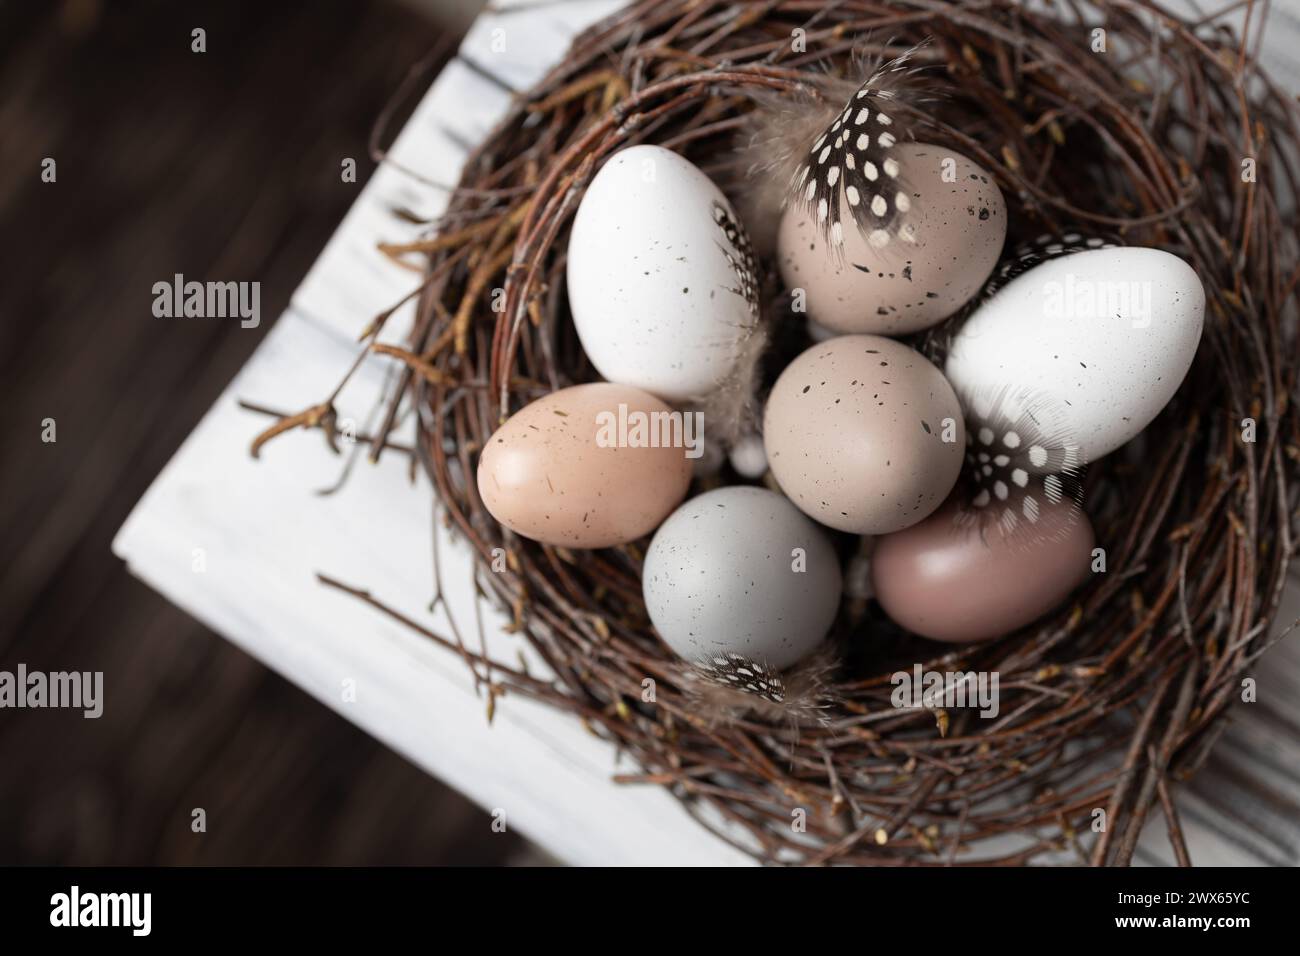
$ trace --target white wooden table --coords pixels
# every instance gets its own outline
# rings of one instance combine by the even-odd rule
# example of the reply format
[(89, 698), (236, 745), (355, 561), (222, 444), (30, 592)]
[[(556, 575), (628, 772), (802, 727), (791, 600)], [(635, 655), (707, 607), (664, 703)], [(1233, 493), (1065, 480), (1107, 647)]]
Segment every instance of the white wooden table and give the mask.
[[(268, 421), (237, 407), (239, 398), (294, 411), (326, 396), (356, 354), (356, 336), (370, 318), (411, 291), (416, 278), (377, 253), (376, 243), (414, 238), (416, 229), (390, 214), (398, 206), (432, 217), (442, 209), (447, 195), (387, 165), (376, 172), (263, 344), (167, 465), (118, 533), (113, 549), (140, 579), (356, 724), (463, 793), (563, 861), (575, 864), (734, 864), (750, 859), (702, 830), (667, 793), (655, 787), (614, 785), (610, 775), (634, 769), (570, 717), (516, 696), (499, 702), (492, 725), (462, 660), (314, 578), (318, 571), (372, 591), (377, 598), (444, 634), (450, 632), (446, 612), (427, 613), (433, 578), (433, 494), (423, 475), (412, 486), (403, 455), (387, 454), (376, 468), (360, 462), (340, 493), (315, 496), (342, 467), (315, 432), (277, 438), (256, 462), (248, 454), (249, 441)], [(1196, 863), (1300, 863), (1300, 641), (1288, 641), (1265, 660), (1257, 705), (1241, 708), (1207, 772), (1178, 796)], [(426, 95), (390, 152), (397, 163), (436, 183), (455, 184), (466, 144), (478, 141), (507, 109), (510, 94), (483, 73), (525, 90), (560, 58), (574, 33), (617, 8), (620, 0), (499, 0), (472, 27), (461, 50)], [(465, 630), (477, 634), (469, 552), (439, 532), (442, 575), (450, 609)], [(392, 364), (381, 357), (365, 365), (339, 401), (340, 413), (364, 422), (380, 395)], [(509, 660), (527, 645), (483, 605), (489, 649)], [(1158, 813), (1138, 854), (1143, 862), (1171, 863)], [(399, 342), (412, 317), (410, 306), (395, 316), (384, 339)], [(1300, 618), (1300, 584), (1291, 591), (1284, 619)], [(1278, 64), (1295, 81), (1295, 65)]]

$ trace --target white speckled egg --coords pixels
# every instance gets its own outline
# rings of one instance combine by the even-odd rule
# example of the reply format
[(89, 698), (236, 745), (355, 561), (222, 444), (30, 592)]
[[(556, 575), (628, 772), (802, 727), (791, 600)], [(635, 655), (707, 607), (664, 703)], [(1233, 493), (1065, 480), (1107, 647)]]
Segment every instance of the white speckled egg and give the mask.
[(1126, 443), (1151, 422), (1171, 399), (1189, 369), (1198, 347), (1204, 321), (1205, 295), (1201, 280), (1186, 262), (1161, 250), (1130, 247), (1089, 249), (1044, 262), (1014, 279), (974, 312), (954, 338), (944, 370), (961, 396), (1008, 388), (1051, 404), (1064, 417), (1063, 428), (1077, 440), (1080, 461), (1093, 461)]
[(829, 527), (860, 534), (882, 534), (897, 531), (923, 519), (943, 503), (960, 474), (965, 448), (965, 429), (959, 401), (941, 372), (918, 352), (894, 340), (872, 335), (843, 335), (809, 348), (785, 369), (768, 397), (765, 411), (764, 436), (769, 466), (780, 487), (802, 511)]
[[(841, 208), (866, 203), (899, 210), (895, 236), (882, 229), (866, 235), (848, 218), (828, 236), (815, 211), (795, 202), (784, 213), (778, 239), (778, 260), (783, 280), (791, 289), (802, 289), (807, 314), (821, 326), (840, 333), (908, 334), (931, 326), (955, 313), (978, 292), (999, 259), (1007, 231), (1006, 204), (992, 176), (975, 162), (948, 148), (901, 142), (893, 149), (895, 176), (880, 168), (868, 184), (873, 193), (863, 196), (856, 186), (842, 186)], [(836, 160), (814, 167), (810, 175), (842, 180), (835, 170), (825, 168)], [(871, 164), (850, 150), (838, 161)], [(839, 235), (843, 241), (837, 248), (833, 237)]]
[(608, 381), (635, 386), (671, 402), (704, 396), (722, 383), (736, 364), (759, 321), (756, 270), (749, 241), (726, 197), (699, 169), (676, 153), (658, 146), (638, 145), (615, 153), (590, 183), (576, 215), (569, 244), (567, 275), (571, 311), (580, 340), (593, 365)]
[(691, 662), (734, 654), (772, 669), (786, 668), (819, 647), (838, 611), (842, 584), (838, 559), (825, 533), (780, 494), (756, 487), (734, 486), (714, 490), (688, 500), (667, 519), (654, 536), (644, 562), (642, 583), (647, 609), (657, 632), (677, 655)]

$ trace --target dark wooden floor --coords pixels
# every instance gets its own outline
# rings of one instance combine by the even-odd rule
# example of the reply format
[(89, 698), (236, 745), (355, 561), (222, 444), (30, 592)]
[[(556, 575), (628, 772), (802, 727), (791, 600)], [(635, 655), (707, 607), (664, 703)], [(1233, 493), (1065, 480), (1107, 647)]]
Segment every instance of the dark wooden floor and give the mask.
[[(0, 669), (101, 670), (114, 674), (104, 716), (96, 722), (67, 711), (0, 710), (0, 863), (497, 863), (525, 849), (516, 836), (491, 834), (488, 817), (130, 579), (108, 550), (112, 536), (150, 481), (257, 344), (361, 187), (340, 182), (340, 160), (356, 157), (363, 182), (370, 170), (365, 144), (371, 121), (412, 65), (448, 38), (398, 4), (299, 0), (108, 4), (85, 0), (0, 5), (0, 378), (5, 427), (0, 432)], [(151, 316), (152, 285), (179, 272), (188, 278), (261, 281), (263, 326), (249, 331), (230, 321), (172, 321)], [(206, 809), (208, 833), (191, 832), (191, 810)], [(193, 28), (206, 29), (207, 53), (190, 52)], [(41, 443), (41, 421), (56, 419), (57, 443)], [(57, 182), (40, 182), (45, 157), (57, 161)]]

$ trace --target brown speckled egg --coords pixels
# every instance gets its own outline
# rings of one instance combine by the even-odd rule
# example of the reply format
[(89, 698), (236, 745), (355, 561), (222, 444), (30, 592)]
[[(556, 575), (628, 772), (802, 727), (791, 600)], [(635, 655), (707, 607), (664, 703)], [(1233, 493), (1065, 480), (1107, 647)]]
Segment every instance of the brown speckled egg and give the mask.
[(532, 402), (513, 415), (490, 436), (478, 464), (477, 485), (485, 506), (496, 519), (519, 534), (542, 543), (579, 548), (599, 548), (630, 542), (652, 532), (685, 497), (693, 466), (683, 447), (649, 447), (648, 429), (637, 430), (638, 415), (674, 414), (667, 404), (639, 389), (610, 383), (594, 383), (565, 388)]
[(806, 350), (785, 369), (772, 390), (765, 410), (764, 439), (770, 470), (786, 495), (805, 513), (829, 527), (860, 534), (886, 534), (914, 525), (937, 509), (951, 491), (961, 469), (965, 446), (964, 423), (957, 397), (942, 373), (916, 351), (890, 339), (867, 334), (835, 337)]
[(1031, 523), (1022, 521), (1013, 531), (950, 502), (920, 524), (878, 539), (870, 564), (874, 592), (883, 609), (896, 623), (919, 635), (941, 641), (960, 643), (996, 638), (1028, 624), (1055, 608), (1089, 575), (1095, 536), (1087, 516), (1070, 501), (1044, 502)]
[[(897, 175), (893, 178), (881, 169), (875, 182), (882, 191), (902, 192), (890, 203), (902, 212), (895, 233), (864, 234), (848, 219), (841, 224), (842, 245), (836, 250), (824, 237), (812, 212), (794, 203), (784, 213), (778, 238), (778, 263), (787, 287), (804, 290), (807, 314), (819, 324), (840, 333), (908, 334), (931, 326), (954, 314), (979, 291), (1000, 257), (1007, 230), (1006, 204), (992, 176), (976, 163), (949, 148), (904, 142), (896, 147)], [(860, 196), (855, 189), (853, 197), (841, 195), (842, 208), (853, 199), (869, 204), (884, 195)]]

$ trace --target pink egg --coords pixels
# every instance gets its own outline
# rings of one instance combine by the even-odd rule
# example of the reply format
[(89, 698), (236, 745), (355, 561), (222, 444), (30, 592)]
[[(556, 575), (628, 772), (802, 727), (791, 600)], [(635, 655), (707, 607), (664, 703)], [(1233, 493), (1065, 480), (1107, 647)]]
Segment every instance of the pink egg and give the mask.
[(1088, 517), (1069, 500), (1036, 502), (1031, 521), (1027, 518), (1010, 529), (951, 499), (933, 515), (908, 529), (879, 538), (872, 558), (871, 581), (879, 604), (896, 623), (918, 635), (945, 642), (966, 643), (998, 637), (1025, 626), (1057, 607), (1089, 576), (1095, 537)]

